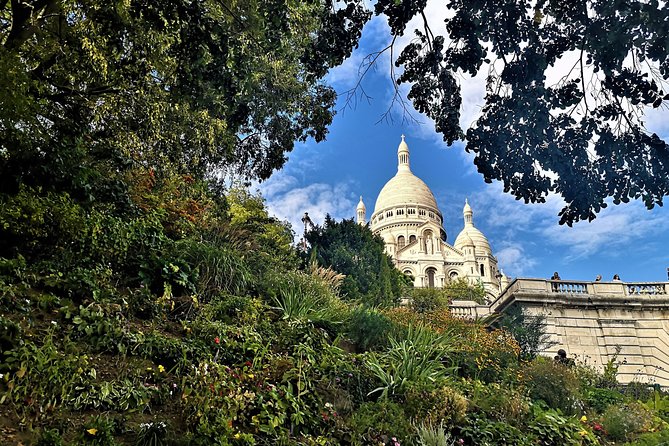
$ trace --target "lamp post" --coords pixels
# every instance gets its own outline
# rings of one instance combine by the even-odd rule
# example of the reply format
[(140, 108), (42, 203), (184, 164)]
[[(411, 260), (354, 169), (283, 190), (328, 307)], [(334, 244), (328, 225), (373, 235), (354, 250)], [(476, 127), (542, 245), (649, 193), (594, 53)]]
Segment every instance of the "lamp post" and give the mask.
[(301, 219), (304, 225), (303, 244), (303, 249), (306, 253), (307, 249), (307, 231), (309, 226), (313, 227), (314, 225), (308, 214), (308, 212), (305, 212), (303, 217)]

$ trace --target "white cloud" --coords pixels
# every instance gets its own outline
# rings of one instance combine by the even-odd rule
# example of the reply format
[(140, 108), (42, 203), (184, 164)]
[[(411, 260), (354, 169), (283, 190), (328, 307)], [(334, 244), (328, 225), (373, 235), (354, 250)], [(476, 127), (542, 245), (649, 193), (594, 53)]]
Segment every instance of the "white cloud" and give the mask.
[(538, 264), (538, 261), (526, 252), (522, 245), (518, 244), (505, 243), (496, 253), (496, 255), (500, 269), (509, 277), (517, 277), (526, 275), (530, 271)]
[(669, 221), (662, 216), (651, 213), (639, 202), (634, 202), (626, 205), (612, 206), (602, 211), (593, 222), (578, 222), (571, 228), (554, 224), (541, 229), (541, 234), (551, 243), (568, 247), (568, 255), (565, 260), (585, 258), (595, 254), (603, 254), (613, 257), (625, 256), (626, 250), (632, 249), (638, 250), (643, 240), (652, 240), (654, 235), (669, 229)]
[(327, 213), (336, 219), (349, 218), (354, 216), (356, 203), (355, 197), (352, 191), (352, 183), (342, 182), (333, 185), (322, 183), (316, 183), (300, 187), (295, 187), (298, 183), (297, 178), (282, 171), (275, 174), (267, 181), (257, 186), (266, 201), (270, 214), (282, 220), (289, 222), (296, 234), (296, 239), (299, 239), (303, 231), (303, 226), (301, 219), (306, 211), (315, 224), (322, 224)]
[[(639, 201), (616, 206), (611, 204), (599, 213), (596, 219), (591, 222), (581, 221), (570, 227), (558, 224), (558, 212), (565, 205), (560, 196), (549, 195), (545, 204), (525, 204), (504, 193), (499, 183), (494, 183), (473, 196), (470, 201), (474, 211), (475, 223), (492, 239), (493, 245), (498, 244), (503, 250), (496, 251), (498, 256), (509, 246), (526, 246), (524, 241), (532, 239), (540, 241), (542, 245), (541, 249), (562, 253), (561, 261), (567, 262), (595, 257), (615, 257), (624, 256), (626, 251), (644, 249), (644, 244), (669, 230), (669, 221), (666, 217), (666, 212), (649, 212)], [(513, 269), (518, 267), (515, 249), (510, 249), (503, 253), (503, 258), (511, 263)], [(508, 267), (500, 258), (500, 264), (503, 269)], [(531, 268), (532, 264), (525, 264), (525, 270)]]

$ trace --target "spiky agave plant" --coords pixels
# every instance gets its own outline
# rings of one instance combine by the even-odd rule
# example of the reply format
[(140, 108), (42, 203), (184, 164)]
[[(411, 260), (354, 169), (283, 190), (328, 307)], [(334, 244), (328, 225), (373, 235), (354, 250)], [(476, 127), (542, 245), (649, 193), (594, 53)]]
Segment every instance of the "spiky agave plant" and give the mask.
[(409, 384), (433, 383), (444, 380), (455, 371), (455, 367), (446, 367), (444, 364), (449, 352), (453, 350), (455, 338), (453, 332), (437, 333), (423, 326), (415, 325), (409, 325), (403, 339), (390, 338), (390, 349), (382, 354), (370, 354), (367, 364), (383, 385), (373, 390), (370, 395), (381, 391), (381, 398), (386, 398), (390, 395), (400, 392)]

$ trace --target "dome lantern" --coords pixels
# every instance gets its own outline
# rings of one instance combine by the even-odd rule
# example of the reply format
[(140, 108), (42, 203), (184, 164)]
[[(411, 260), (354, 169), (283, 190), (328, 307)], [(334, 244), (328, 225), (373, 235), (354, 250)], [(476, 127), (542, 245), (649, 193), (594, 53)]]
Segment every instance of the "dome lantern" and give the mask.
[(365, 222), (366, 218), (366, 207), (363, 201), (362, 195), (361, 197), (360, 195), (360, 200), (356, 208), (357, 222), (358, 223), (363, 225), (367, 222)]
[(410, 157), (408, 146), (405, 141), (405, 136), (402, 134), (401, 136), (402, 140), (399, 145), (397, 154), (398, 158), (398, 172), (403, 171), (410, 171), (410, 166), (409, 155)]

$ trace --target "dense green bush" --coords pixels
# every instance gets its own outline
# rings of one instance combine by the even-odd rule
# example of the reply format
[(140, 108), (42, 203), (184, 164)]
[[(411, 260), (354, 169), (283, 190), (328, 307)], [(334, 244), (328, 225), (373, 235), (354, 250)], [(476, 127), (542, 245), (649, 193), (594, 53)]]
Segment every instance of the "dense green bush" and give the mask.
[(386, 348), (389, 344), (389, 338), (394, 333), (395, 327), (393, 323), (383, 313), (376, 309), (358, 306), (351, 312), (347, 327), (347, 334), (351, 340), (359, 350), (380, 350)]
[(620, 403), (624, 398), (622, 394), (615, 390), (604, 388), (605, 389), (597, 388), (590, 388), (585, 393), (585, 402), (588, 407), (594, 410), (598, 413), (603, 413), (609, 406)]
[(361, 446), (373, 444), (393, 445), (392, 440), (394, 438), (402, 444), (411, 444), (412, 439), (416, 438), (416, 430), (411, 424), (406, 414), (400, 405), (389, 401), (381, 401), (377, 402), (370, 402), (362, 404), (352, 415), (349, 421), (349, 427), (351, 431), (351, 438), (350, 440), (352, 444)]
[(411, 308), (418, 313), (423, 313), (447, 309), (450, 302), (449, 296), (445, 290), (437, 288), (417, 288), (412, 290), (410, 294), (411, 300)]
[(404, 409), (408, 416), (413, 420), (419, 420), (432, 426), (444, 426), (449, 429), (461, 424), (464, 421), (468, 406), (467, 399), (459, 392), (453, 388), (448, 386), (443, 386), (435, 389), (430, 386), (416, 384), (408, 387), (404, 394)]
[(610, 405), (602, 415), (601, 422), (608, 438), (615, 442), (625, 441), (630, 440), (633, 435), (640, 432), (651, 425), (652, 421), (652, 416), (640, 403), (628, 403), (623, 405)]
[(465, 387), (469, 398), (470, 411), (485, 415), (490, 420), (503, 422), (516, 426), (521, 426), (526, 420), (530, 411), (530, 402), (520, 389), (494, 383), (486, 384), (475, 381)]
[(538, 357), (528, 365), (525, 371), (526, 377), (526, 382), (530, 396), (534, 399), (543, 401), (550, 407), (554, 409), (558, 409), (568, 414), (574, 414), (578, 412), (582, 406), (580, 391), (580, 382), (569, 366), (564, 365), (548, 358)]

